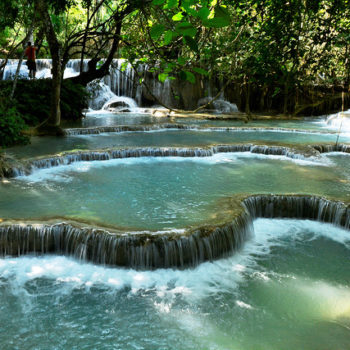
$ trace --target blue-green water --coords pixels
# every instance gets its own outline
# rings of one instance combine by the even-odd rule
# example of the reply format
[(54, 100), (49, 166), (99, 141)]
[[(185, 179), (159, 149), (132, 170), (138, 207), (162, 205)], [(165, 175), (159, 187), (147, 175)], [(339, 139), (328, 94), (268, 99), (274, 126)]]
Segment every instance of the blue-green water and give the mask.
[[(172, 130), (143, 132), (108, 133), (97, 135), (71, 136), (60, 139), (52, 137), (41, 138), (37, 137), (32, 139), (31, 145), (11, 148), (7, 152), (10, 154), (23, 158), (52, 154), (75, 149), (92, 149), (116, 147), (180, 146), (178, 147), (195, 146), (206, 146), (218, 144), (249, 143), (259, 142), (262, 143), (285, 143), (295, 145), (317, 144), (324, 143), (335, 143), (337, 138), (335, 134), (313, 134), (289, 132), (261, 131), (235, 131), (231, 132), (223, 131), (212, 131)], [(340, 143), (350, 142), (350, 136), (346, 135), (342, 135), (339, 139)]]
[[(55, 256), (10, 258), (0, 259), (0, 348), (6, 350), (136, 349), (285, 350), (342, 350), (350, 348), (350, 232), (333, 226), (310, 221), (257, 219), (254, 223), (254, 236), (246, 242), (241, 251), (230, 257), (183, 271), (162, 269), (146, 272), (84, 264), (68, 258)], [(141, 158), (79, 163), (36, 171), (32, 175), (0, 182), (0, 221), (8, 219), (31, 220), (62, 217), (135, 230), (180, 229), (201, 224), (220, 212), (222, 199), (238, 193), (299, 193), (323, 195), (350, 201), (350, 155), (336, 153), (303, 160), (246, 153), (227, 153), (205, 158)], [(271, 131), (249, 131), (221, 132), (176, 130), (142, 133), (109, 134), (93, 136), (71, 136), (63, 139), (34, 138), (31, 146), (14, 148), (8, 151), (23, 158), (53, 154), (64, 150), (138, 146), (196, 146), (248, 142), (302, 144), (335, 142), (335, 134), (324, 134)], [(309, 130), (324, 130), (324, 124), (306, 121), (293, 123), (271, 122), (253, 126), (285, 127)], [(144, 124), (156, 122), (138, 115), (139, 120), (103, 120), (90, 120), (91, 125)], [(211, 126), (238, 126), (232, 121), (204, 121)], [(349, 142), (348, 135), (342, 134), (339, 142)], [(199, 125), (204, 122), (188, 121)]]
[(247, 153), (228, 153), (202, 158), (181, 158), (177, 157), (159, 158), (146, 157), (93, 162), (82, 162), (60, 167), (36, 171), (32, 175), (12, 180), (8, 183), (0, 184), (1, 191), (0, 204), (2, 218), (25, 219), (35, 218), (64, 217), (91, 221), (136, 229), (148, 229), (155, 230), (179, 228), (204, 222), (208, 216), (215, 214), (219, 199), (238, 193), (310, 193), (335, 197), (349, 198), (350, 192), (349, 174), (346, 167), (350, 159), (349, 155), (326, 156), (314, 161), (293, 160), (285, 157), (260, 155)]
[(81, 264), (63, 257), (49, 256), (39, 258), (27, 257), (16, 259), (0, 259), (0, 339), (2, 350), (36, 349), (40, 350), (75, 349), (148, 349), (176, 349), (244, 350), (258, 349), (281, 350), (289, 349), (312, 350), (346, 349), (350, 348), (350, 299), (349, 232), (328, 225), (308, 221), (259, 219), (255, 223), (255, 237), (246, 243), (242, 251), (230, 258), (210, 263), (205, 263), (193, 270), (159, 270), (151, 272), (138, 272), (131, 270), (106, 268), (87, 264)]

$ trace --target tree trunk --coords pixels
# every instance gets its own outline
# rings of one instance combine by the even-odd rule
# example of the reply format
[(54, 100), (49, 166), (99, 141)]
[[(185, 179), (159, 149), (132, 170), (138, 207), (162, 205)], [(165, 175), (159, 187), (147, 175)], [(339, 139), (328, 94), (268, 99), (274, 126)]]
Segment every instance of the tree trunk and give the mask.
[(286, 116), (288, 112), (288, 100), (289, 90), (288, 81), (286, 81), (284, 85), (284, 99), (283, 114)]
[(38, 129), (45, 134), (62, 135), (64, 131), (59, 127), (61, 121), (60, 100), (62, 76), (61, 48), (54, 30), (48, 8), (47, 1), (43, 0), (35, 0), (35, 11), (37, 15), (37, 20), (44, 32), (49, 45), (50, 52), (52, 57), (52, 81), (51, 100), (50, 117)]
[(23, 41), (23, 52), (18, 62), (18, 63), (15, 75), (13, 82), (12, 90), (10, 96), (10, 100), (12, 100), (14, 95), (17, 84), (18, 78), (20, 73), (20, 69), (23, 61), (25, 49), (26, 46), (25, 46), (27, 42), (31, 36), (33, 31), (33, 27), (32, 29), (31, 27)]
[(251, 87), (249, 81), (248, 83), (248, 79), (246, 79), (245, 89), (246, 91), (245, 109), (245, 113), (247, 114), (248, 119), (250, 119), (251, 114), (250, 107), (250, 103)]

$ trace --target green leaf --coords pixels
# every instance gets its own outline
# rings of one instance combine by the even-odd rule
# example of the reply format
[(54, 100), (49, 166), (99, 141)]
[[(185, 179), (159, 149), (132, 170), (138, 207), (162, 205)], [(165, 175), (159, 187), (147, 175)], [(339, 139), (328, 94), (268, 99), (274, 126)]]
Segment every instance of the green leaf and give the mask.
[(194, 67), (193, 70), (198, 73), (202, 75), (208, 76), (209, 74), (209, 72), (203, 69), (198, 67)]
[(186, 60), (182, 57), (178, 57), (178, 63), (181, 65), (185, 65), (186, 64)]
[(184, 71), (180, 71), (179, 74), (181, 80), (186, 80), (187, 78), (186, 72)]
[(184, 36), (194, 37), (195, 36), (197, 32), (196, 28), (194, 28), (192, 24), (188, 22), (182, 22), (178, 24), (177, 23), (175, 30), (180, 34)]
[(164, 4), (166, 0), (153, 0), (152, 3), (152, 5), (159, 5), (157, 6)]
[(174, 21), (181, 21), (183, 19), (183, 15), (182, 12), (179, 12), (173, 16), (172, 19)]
[(230, 25), (230, 22), (223, 18), (219, 17), (215, 18), (214, 18), (207, 20), (203, 21), (204, 26), (210, 28), (220, 28), (225, 27)]
[(128, 61), (127, 63), (126, 61), (122, 63), (121, 68), (120, 67), (121, 72), (124, 72), (126, 69), (128, 65)]
[(170, 9), (174, 8), (178, 6), (178, 0), (168, 0), (166, 4), (164, 5), (164, 9)]
[(206, 7), (204, 7), (197, 12), (199, 13), (197, 13), (199, 17), (203, 20), (207, 20), (208, 17), (210, 13), (210, 10)]
[(153, 26), (150, 31), (151, 38), (154, 40), (156, 40), (163, 34), (165, 30), (165, 26), (161, 24), (157, 24)]
[(193, 84), (196, 82), (196, 78), (194, 74), (188, 71), (185, 71), (186, 76), (186, 80)]
[(203, 20), (203, 24), (207, 27), (214, 28), (220, 28), (225, 27), (230, 25), (231, 21), (231, 17), (227, 9), (221, 6), (216, 6), (215, 11), (214, 18)]
[(158, 80), (163, 83), (164, 83), (167, 78), (168, 78), (168, 74), (166, 73), (162, 73), (158, 75)]
[(183, 40), (185, 44), (189, 46), (191, 50), (198, 52), (198, 45), (196, 41), (192, 38), (188, 36), (184, 36)]
[(215, 17), (220, 17), (225, 18), (229, 20), (231, 19), (231, 15), (230, 14), (226, 8), (222, 6), (219, 6), (215, 8)]
[(196, 79), (194, 74), (188, 71), (180, 71), (179, 74), (181, 80), (188, 81), (193, 84), (196, 82)]
[(173, 37), (173, 32), (171, 31), (166, 31), (164, 37), (164, 45), (167, 45), (172, 41)]

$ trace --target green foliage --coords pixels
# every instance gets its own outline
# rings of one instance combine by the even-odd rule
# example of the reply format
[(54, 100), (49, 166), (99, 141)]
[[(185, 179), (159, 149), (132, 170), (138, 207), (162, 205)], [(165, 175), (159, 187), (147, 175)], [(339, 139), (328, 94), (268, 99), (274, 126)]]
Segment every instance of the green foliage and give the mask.
[[(217, 6), (215, 9), (214, 13), (214, 17), (209, 19), (203, 18), (203, 23), (205, 27), (212, 28), (221, 28), (229, 26), (231, 22), (231, 18), (230, 14), (225, 8), (221, 6)], [(203, 12), (206, 13), (207, 11)], [(202, 16), (202, 13), (201, 15), (198, 16)]]
[(21, 133), (22, 131), (27, 128), (27, 127), (23, 119), (22, 119), (15, 106), (11, 105), (3, 96), (0, 99), (0, 147), (6, 147), (18, 144), (25, 144), (29, 142), (29, 138)]
[(166, 73), (162, 73), (158, 75), (158, 80), (163, 83), (164, 83), (167, 78), (168, 78), (168, 74)]
[(89, 95), (86, 89), (82, 85), (72, 83), (69, 79), (63, 80), (61, 91), (61, 112), (63, 120), (77, 120), (81, 119), (82, 115), (82, 110), (87, 108), (87, 100)]
[(0, 31), (4, 31), (6, 27), (11, 26), (13, 25), (18, 15), (19, 11), (19, 5), (17, 1), (4, 0), (0, 0)]
[(165, 28), (163, 24), (156, 24), (156, 25), (152, 27), (150, 31), (150, 36), (151, 34), (152, 39), (156, 40), (156, 39), (160, 38), (160, 37), (164, 32)]
[[(247, 86), (265, 91), (262, 99), (282, 99), (306, 85), (350, 84), (350, 0), (196, 0), (116, 0), (102, 0), (97, 2), (90, 0), (48, 0), (52, 21), (63, 51), (63, 61), (73, 57), (80, 58), (80, 53), (98, 60), (108, 56), (110, 43), (117, 23), (122, 23), (118, 56), (124, 58), (136, 67), (144, 62), (161, 82), (175, 78), (193, 83), (198, 79), (218, 79), (235, 82), (241, 91), (245, 91)], [(24, 28), (30, 28), (34, 0), (0, 0), (0, 12), (5, 14), (0, 20), (0, 26), (6, 27), (0, 33), (1, 55), (5, 55), (11, 45), (15, 32), (19, 32), (17, 43), (24, 37)], [(18, 109), (30, 124), (41, 120), (48, 114), (48, 105), (39, 105), (34, 113), (36, 96), (28, 96), (29, 91), (21, 91), (28, 99), (30, 108), (18, 98)], [(63, 109), (70, 115), (79, 110), (79, 106), (70, 108), (65, 96), (62, 101)], [(38, 85), (36, 93), (44, 99), (48, 95)], [(126, 63), (120, 68), (125, 71)]]
[[(29, 126), (35, 126), (43, 122), (49, 117), (50, 109), (51, 87), (51, 79), (38, 79), (36, 80), (19, 80), (16, 89), (13, 104), (25, 122)], [(81, 118), (83, 109), (87, 107), (87, 100), (88, 94), (85, 88), (68, 80), (63, 80), (61, 90), (61, 115), (63, 120), (77, 120)], [(10, 93), (12, 85), (12, 81), (0, 81), (0, 88), (7, 97)]]

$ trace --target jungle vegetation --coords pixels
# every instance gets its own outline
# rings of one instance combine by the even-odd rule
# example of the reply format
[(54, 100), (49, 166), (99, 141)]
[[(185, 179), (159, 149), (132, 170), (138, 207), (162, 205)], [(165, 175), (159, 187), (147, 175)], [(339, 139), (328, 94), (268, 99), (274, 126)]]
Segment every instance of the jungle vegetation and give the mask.
[[(48, 117), (40, 127), (47, 133), (58, 134), (61, 121), (61, 105), (62, 73), (70, 58), (81, 59), (81, 74), (71, 80), (71, 84), (84, 85), (107, 74), (114, 58), (125, 58), (136, 70), (139, 64), (147, 64), (162, 83), (166, 80), (184, 80), (194, 85), (199, 79), (220, 80), (228, 95), (239, 96), (238, 106), (247, 112), (272, 110), (286, 114), (307, 112), (309, 107), (327, 104), (329, 108), (336, 107), (341, 93), (349, 91), (350, 75), (350, 0), (119, 0), (0, 0), (0, 75), (9, 58), (23, 58), (23, 46), (33, 34), (39, 48), (39, 57), (52, 59), (53, 63), (50, 98)], [(8, 93), (8, 87), (0, 89), (0, 115), (5, 120), (9, 115), (16, 126), (21, 114), (16, 106), (19, 90), (14, 86), (13, 99), (4, 98)], [(83, 60), (90, 59), (88, 72), (82, 72)], [(144, 77), (139, 77), (141, 85)]]

